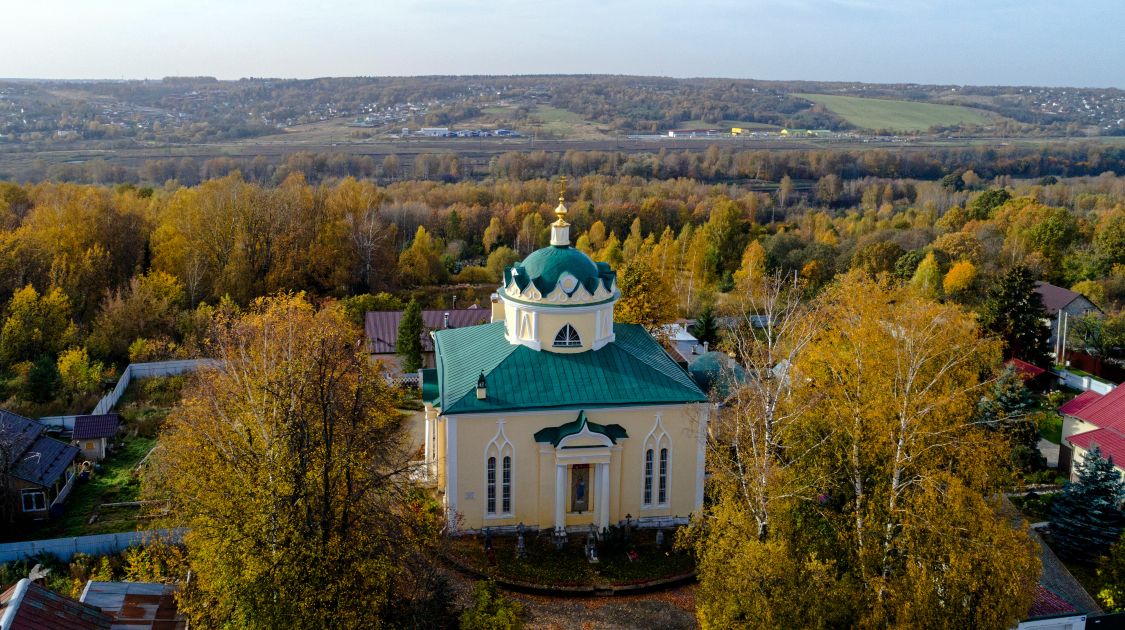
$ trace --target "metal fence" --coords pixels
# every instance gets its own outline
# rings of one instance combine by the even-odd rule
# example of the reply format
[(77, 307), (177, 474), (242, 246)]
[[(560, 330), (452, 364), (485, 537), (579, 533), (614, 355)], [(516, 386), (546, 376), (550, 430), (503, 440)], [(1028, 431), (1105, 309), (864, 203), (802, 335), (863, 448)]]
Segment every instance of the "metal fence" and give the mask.
[(43, 554), (50, 554), (62, 561), (69, 561), (75, 554), (102, 555), (119, 553), (128, 548), (138, 546), (157, 539), (169, 542), (179, 542), (182, 538), (184, 530), (179, 528), (168, 530), (153, 530), (39, 540), (0, 544), (0, 563), (25, 560)]
[[(195, 370), (204, 365), (212, 365), (216, 362), (211, 359), (192, 359), (129, 364), (122, 373), (113, 390), (105, 395), (96, 405), (90, 415), (100, 415), (108, 413), (114, 408), (133, 380), (146, 378), (178, 375)], [(50, 416), (39, 418), (40, 422), (48, 426), (58, 427), (67, 430), (73, 430), (76, 415)]]

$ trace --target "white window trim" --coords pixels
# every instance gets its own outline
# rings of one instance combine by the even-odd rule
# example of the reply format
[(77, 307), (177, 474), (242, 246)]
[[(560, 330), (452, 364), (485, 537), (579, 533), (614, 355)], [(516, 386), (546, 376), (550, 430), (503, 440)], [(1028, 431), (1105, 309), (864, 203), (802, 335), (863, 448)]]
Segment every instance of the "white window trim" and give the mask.
[[(662, 413), (657, 413), (653, 427), (642, 442), (641, 459), (641, 475), (640, 500), (642, 510), (667, 509), (671, 503), (672, 488), (673, 456), (672, 444), (669, 435), (662, 424)], [(653, 453), (653, 468), (651, 494), (651, 500), (648, 504), (644, 502), (645, 460), (647, 453), (651, 449)], [(659, 500), (660, 460), (660, 452), (662, 448), (668, 450), (668, 464), (665, 479), (665, 495), (663, 503)]]
[[(513, 517), (516, 512), (515, 508), (516, 500), (516, 473), (517, 463), (514, 450), (514, 446), (505, 434), (505, 418), (498, 418), (498, 431), (486, 447), (484, 454), (485, 519), (508, 519)], [(496, 499), (495, 512), (488, 512), (488, 460), (491, 456), (496, 458), (496, 479), (495, 483)], [(511, 457), (511, 469), (510, 491), (508, 511), (503, 511), (503, 460), (505, 456)]]
[[(33, 489), (23, 489), (21, 492), (21, 504), (22, 512), (37, 512), (47, 510), (47, 496), (45, 490)], [(40, 495), (42, 499), (43, 508), (34, 508), (34, 499), (32, 505), (32, 509), (28, 509), (27, 499), (35, 495)]]

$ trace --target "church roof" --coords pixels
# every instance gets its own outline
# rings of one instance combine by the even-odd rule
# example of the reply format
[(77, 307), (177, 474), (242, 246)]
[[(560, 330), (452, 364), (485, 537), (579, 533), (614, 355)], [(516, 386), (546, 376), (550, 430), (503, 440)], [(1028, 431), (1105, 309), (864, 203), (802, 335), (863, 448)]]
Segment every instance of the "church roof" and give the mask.
[[(521, 262), (505, 269), (505, 286), (514, 281), (521, 291), (525, 290), (529, 284), (533, 284), (544, 297), (557, 286), (560, 279), (566, 274), (573, 276), (591, 294), (596, 293), (599, 283), (608, 291), (612, 289), (615, 274), (607, 263), (596, 263), (583, 252), (571, 246), (558, 246), (552, 245), (535, 251)], [(577, 283), (573, 288), (568, 289), (566, 293), (572, 293), (577, 287)]]
[[(615, 341), (599, 349), (578, 353), (559, 353), (536, 351), (523, 345), (511, 344), (506, 340), (503, 321), (484, 325), (435, 332), (438, 386), (437, 404), (443, 414), (480, 413), (493, 411), (550, 408), (623, 406), (707, 401), (707, 397), (686, 373), (640, 325), (614, 324)], [(478, 376), (484, 372), (488, 396), (479, 401), (475, 395)]]

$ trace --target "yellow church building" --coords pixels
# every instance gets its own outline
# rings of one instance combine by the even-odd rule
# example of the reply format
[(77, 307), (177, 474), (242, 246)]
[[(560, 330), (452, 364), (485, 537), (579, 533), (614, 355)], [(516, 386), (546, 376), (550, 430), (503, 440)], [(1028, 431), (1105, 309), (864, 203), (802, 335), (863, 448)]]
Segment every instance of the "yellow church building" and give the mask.
[(683, 523), (703, 505), (705, 440), (709, 409), (706, 396), (692, 379), (641, 326), (614, 323), (614, 306), (620, 296), (615, 273), (607, 263), (597, 263), (571, 245), (565, 207), (561, 197), (549, 244), (506, 270), (502, 285), (493, 297), (492, 323), (433, 332), (436, 368), (423, 370), (424, 456), (428, 470), (444, 500), (452, 530), (513, 529), (519, 524), (539, 529), (600, 529), (628, 518), (640, 526)]

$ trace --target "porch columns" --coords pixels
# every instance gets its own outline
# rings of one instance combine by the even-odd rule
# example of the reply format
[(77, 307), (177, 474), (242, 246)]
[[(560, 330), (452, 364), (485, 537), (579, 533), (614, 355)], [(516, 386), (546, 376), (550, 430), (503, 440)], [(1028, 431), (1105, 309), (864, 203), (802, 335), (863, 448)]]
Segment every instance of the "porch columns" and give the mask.
[(598, 525), (599, 529), (603, 530), (608, 527), (609, 521), (609, 496), (610, 492), (609, 467), (609, 463), (598, 463), (596, 470), (596, 474), (598, 481)]
[(555, 511), (555, 529), (565, 529), (565, 511), (567, 466), (564, 464), (556, 464), (556, 482)]

